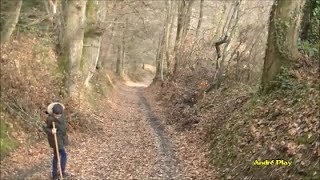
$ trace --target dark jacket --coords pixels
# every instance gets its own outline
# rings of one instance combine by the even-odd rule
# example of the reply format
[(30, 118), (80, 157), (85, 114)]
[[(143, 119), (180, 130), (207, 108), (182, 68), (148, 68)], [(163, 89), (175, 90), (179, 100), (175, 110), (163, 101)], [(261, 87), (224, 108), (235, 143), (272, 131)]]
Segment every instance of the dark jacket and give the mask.
[(55, 122), (55, 126), (57, 130), (56, 132), (58, 145), (59, 149), (61, 149), (68, 144), (68, 137), (66, 131), (66, 123), (63, 113), (62, 116), (58, 119), (56, 119), (53, 115), (49, 114), (49, 115), (46, 122), (46, 126), (43, 128), (47, 135), (49, 144), (50, 144), (50, 147), (55, 148), (55, 145), (54, 136), (52, 133), (53, 123), (51, 122)]

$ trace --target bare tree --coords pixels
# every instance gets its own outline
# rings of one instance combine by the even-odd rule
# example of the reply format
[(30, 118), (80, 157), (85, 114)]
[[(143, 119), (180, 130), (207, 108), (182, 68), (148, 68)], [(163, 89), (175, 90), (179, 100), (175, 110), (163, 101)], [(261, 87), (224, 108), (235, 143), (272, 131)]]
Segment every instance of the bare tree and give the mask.
[(175, 16), (174, 11), (175, 5), (176, 4), (169, 0), (167, 0), (168, 4), (165, 5), (169, 8), (167, 8), (167, 12), (170, 11), (169, 17), (170, 16), (168, 27), (168, 31), (166, 33), (166, 53), (166, 60), (167, 64), (166, 68), (167, 70), (167, 74), (170, 75), (171, 70), (170, 70), (172, 62), (171, 63), (172, 59), (170, 58), (171, 50), (172, 52), (171, 44), (172, 34), (174, 26), (174, 22)]
[(9, 7), (6, 15), (5, 23), (2, 28), (1, 30), (1, 34), (0, 39), (1, 37), (1, 43), (7, 42), (12, 34), (15, 28), (19, 18), (21, 6), (22, 4), (22, 0), (13, 0), (15, 1), (11, 1), (7, 2)]
[[(235, 32), (237, 24), (239, 20), (239, 13), (241, 0), (238, 0), (230, 10), (227, 17), (226, 21), (223, 27), (222, 32), (224, 37), (220, 40), (214, 43), (217, 54), (216, 65), (216, 71), (214, 76), (209, 86), (205, 91), (205, 92), (209, 92), (212, 88), (219, 88), (222, 82), (222, 78), (224, 71), (224, 62), (226, 58), (227, 47), (229, 46), (231, 39)], [(221, 50), (220, 45), (225, 44), (223, 48), (223, 52), (221, 54)]]
[(126, 16), (125, 23), (122, 27), (122, 33), (121, 48), (121, 75), (125, 74), (124, 73), (124, 66), (126, 58), (126, 38), (127, 34), (128, 22), (128, 17), (127, 18)]
[(121, 54), (121, 46), (119, 45), (117, 45), (117, 52), (116, 67), (116, 73), (118, 76), (122, 76), (122, 69)]
[(156, 56), (156, 72), (155, 79), (153, 80), (157, 80), (161, 79), (163, 82), (164, 78), (164, 63), (166, 59), (168, 65), (170, 60), (169, 58), (170, 54), (169, 50), (170, 46), (170, 39), (169, 39), (171, 31), (171, 27), (172, 7), (172, 3), (170, 0), (166, 0), (165, 2), (166, 10), (166, 14), (162, 31), (160, 35), (159, 34), (158, 48)]
[[(116, 16), (113, 20), (113, 24), (112, 22), (109, 26), (111, 27), (110, 34), (111, 35), (104, 35), (102, 38), (102, 43), (100, 48), (105, 50), (101, 51), (100, 52), (100, 53), (98, 61), (96, 68), (97, 69), (101, 68), (106, 66), (108, 60), (109, 60), (111, 53), (111, 52), (113, 48), (113, 44), (112, 43), (116, 33), (115, 30), (115, 22), (116, 22), (118, 18)], [(114, 5), (113, 7), (115, 7)]]
[(178, 5), (178, 13), (177, 24), (176, 39), (174, 49), (174, 55), (173, 70), (172, 75), (176, 74), (177, 69), (179, 62), (180, 57), (179, 56), (179, 52), (183, 51), (181, 48), (185, 38), (187, 34), (188, 28), (190, 24), (190, 19), (192, 7), (194, 0), (180, 0), (182, 1), (177, 1)]
[(159, 79), (163, 80), (161, 73), (163, 58), (163, 52), (164, 36), (164, 32), (162, 32), (159, 36), (158, 47), (156, 57), (156, 73), (154, 79), (155, 80), (159, 80)]
[(316, 7), (316, 0), (307, 0), (305, 4), (304, 9), (301, 25), (301, 38), (302, 40), (306, 40), (309, 34), (312, 27), (311, 26), (311, 21), (314, 16), (313, 11)]
[(196, 36), (198, 37), (199, 36), (200, 28), (202, 23), (203, 15), (203, 6), (204, 0), (201, 0), (200, 2), (200, 6), (199, 15), (197, 27), (196, 32)]
[(126, 50), (125, 45), (126, 47), (126, 36), (127, 32), (126, 29), (128, 25), (128, 20), (127, 16), (124, 24), (123, 22), (120, 26), (121, 29), (119, 29), (121, 36), (119, 42), (117, 42), (117, 52), (116, 69), (116, 73), (117, 75), (122, 77), (124, 73), (124, 65)]
[[(166, 0), (168, 1), (165, 1), (166, 9), (166, 15), (165, 26), (164, 30), (163, 41), (164, 41), (162, 46), (163, 48), (163, 54), (164, 52), (165, 56), (163, 56), (161, 63), (161, 79), (163, 82), (164, 78), (164, 60), (165, 62), (164, 58), (166, 59), (167, 63), (167, 65), (170, 60), (170, 36), (172, 28), (171, 28), (172, 26), (171, 19), (173, 15), (172, 11), (173, 11), (172, 7), (172, 3), (170, 0)], [(167, 69), (168, 71), (168, 66)]]

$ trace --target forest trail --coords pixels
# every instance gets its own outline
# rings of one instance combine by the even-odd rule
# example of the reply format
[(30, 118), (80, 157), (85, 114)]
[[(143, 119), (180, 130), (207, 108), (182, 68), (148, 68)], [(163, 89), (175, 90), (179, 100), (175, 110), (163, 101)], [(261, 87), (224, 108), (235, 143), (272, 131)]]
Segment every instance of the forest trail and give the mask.
[[(71, 143), (67, 148), (68, 156), (67, 171), (72, 174), (73, 179), (183, 179), (180, 172), (178, 163), (176, 160), (172, 144), (164, 132), (164, 129), (155, 115), (151, 112), (149, 104), (143, 93), (143, 84), (136, 84), (131, 82), (127, 82), (128, 85), (119, 85), (112, 95), (112, 99), (109, 99), (104, 112), (96, 116), (98, 130), (89, 134), (74, 133), (69, 135)], [(42, 179), (50, 177), (51, 156), (46, 139), (32, 146), (25, 148), (20, 148), (2, 163), (1, 168), (4, 172), (1, 179)]]

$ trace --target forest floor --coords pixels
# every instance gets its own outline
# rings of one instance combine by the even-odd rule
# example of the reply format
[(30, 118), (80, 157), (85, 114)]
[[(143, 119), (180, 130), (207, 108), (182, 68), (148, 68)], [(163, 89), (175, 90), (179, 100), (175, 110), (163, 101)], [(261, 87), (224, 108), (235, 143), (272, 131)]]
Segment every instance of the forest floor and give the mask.
[[(215, 179), (214, 172), (206, 161), (205, 145), (199, 145), (195, 137), (189, 136), (187, 137), (181, 133), (175, 131), (173, 127), (162, 124), (165, 122), (161, 110), (150, 93), (145, 97), (144, 87), (148, 84), (127, 81), (125, 84), (119, 84), (105, 101), (105, 104), (99, 104), (100, 110), (94, 113), (92, 120), (97, 128), (88, 133), (77, 132), (69, 133), (70, 145), (66, 147), (68, 155), (67, 171), (72, 174), (71, 179)], [(1, 179), (49, 179), (51, 175), (51, 165), (52, 151), (44, 137), (42, 140), (26, 147), (20, 147), (12, 153), (1, 162)], [(151, 83), (146, 78), (146, 83)]]

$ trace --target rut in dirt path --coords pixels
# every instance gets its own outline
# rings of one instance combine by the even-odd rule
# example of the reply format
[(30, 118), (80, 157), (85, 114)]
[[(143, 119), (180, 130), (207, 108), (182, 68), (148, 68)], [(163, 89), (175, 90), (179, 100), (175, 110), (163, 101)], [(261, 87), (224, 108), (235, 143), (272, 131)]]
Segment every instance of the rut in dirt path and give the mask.
[(159, 156), (161, 163), (161, 169), (164, 174), (164, 178), (169, 179), (174, 179), (180, 177), (181, 179), (181, 175), (179, 173), (179, 168), (171, 143), (167, 137), (164, 133), (164, 128), (160, 123), (159, 119), (155, 116), (151, 110), (149, 103), (143, 95), (142, 90), (139, 90), (138, 93), (137, 93), (140, 99), (141, 105), (144, 111), (146, 118), (150, 125), (154, 133), (155, 140), (157, 143)]
[[(80, 178), (114, 179), (183, 179), (178, 163), (175, 157), (173, 146), (164, 131), (164, 129), (157, 118), (152, 112), (147, 100), (143, 94), (143, 88), (139, 87), (132, 87), (124, 85), (119, 85), (112, 95), (110, 102), (110, 111), (102, 116), (109, 118), (104, 120), (102, 127), (102, 133), (99, 138), (88, 139), (89, 143), (92, 147), (84, 146), (79, 148), (76, 153), (86, 151), (87, 158), (82, 158), (74, 157), (72, 161), (79, 161), (83, 162), (81, 169), (85, 167), (91, 168), (87, 170), (73, 171), (77, 174), (81, 174)], [(79, 167), (75, 166), (70, 169), (76, 169)], [(92, 161), (87, 162), (89, 157)]]

